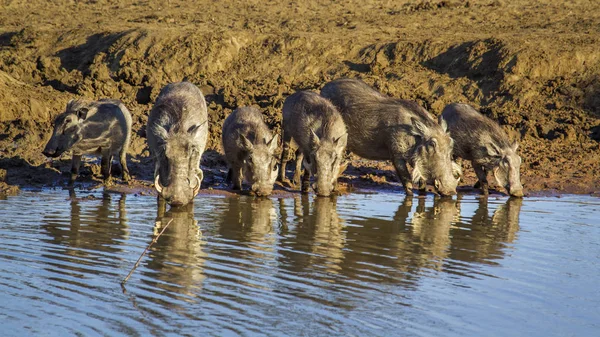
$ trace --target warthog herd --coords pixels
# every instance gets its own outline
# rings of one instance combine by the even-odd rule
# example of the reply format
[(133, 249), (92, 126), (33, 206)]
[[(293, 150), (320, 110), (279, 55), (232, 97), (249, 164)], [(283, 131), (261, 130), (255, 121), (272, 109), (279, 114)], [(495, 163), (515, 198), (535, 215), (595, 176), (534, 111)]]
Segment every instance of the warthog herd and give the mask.
[[(258, 109), (251, 107), (241, 107), (233, 111), (223, 123), (222, 142), (229, 169), (227, 177), (234, 189), (241, 189), (244, 180), (249, 184), (252, 192), (259, 196), (270, 196), (277, 177), (285, 185), (300, 187), (302, 192), (308, 192), (311, 186), (310, 179), (314, 177), (313, 189), (318, 196), (328, 196), (336, 191), (338, 178), (348, 164), (346, 150), (366, 159), (391, 161), (407, 195), (413, 195), (413, 185), (423, 192), (430, 183), (441, 196), (454, 195), (462, 173), (461, 167), (453, 160), (460, 158), (471, 162), (478, 179), (476, 186), (488, 195), (487, 173), (492, 172), (496, 180), (511, 196), (522, 197), (523, 191), (520, 179), (521, 159), (517, 153), (518, 144), (510, 141), (500, 126), (468, 105), (455, 103), (446, 106), (437, 120), (426, 110), (415, 102), (385, 96), (361, 81), (354, 79), (339, 79), (326, 84), (319, 93), (301, 90), (289, 96), (283, 104), (282, 137), (283, 148), (278, 159), (278, 135), (270, 130)], [(186, 205), (198, 194), (203, 177), (200, 162), (208, 137), (208, 117), (205, 99), (198, 87), (188, 82), (167, 84), (161, 91), (149, 115), (146, 131), (149, 150), (154, 162), (154, 184), (159, 196), (173, 206)], [(70, 184), (77, 178), (82, 154), (102, 154), (101, 169), (104, 179), (109, 179), (113, 156), (119, 155), (123, 180), (130, 178), (125, 157), (131, 136), (132, 125), (130, 112), (119, 100), (104, 99), (93, 102), (75, 99), (68, 103), (65, 112), (55, 118), (53, 134), (42, 153), (49, 157), (56, 157), (69, 150), (73, 153)], [(292, 183), (286, 176), (286, 164), (295, 152), (296, 163)]]

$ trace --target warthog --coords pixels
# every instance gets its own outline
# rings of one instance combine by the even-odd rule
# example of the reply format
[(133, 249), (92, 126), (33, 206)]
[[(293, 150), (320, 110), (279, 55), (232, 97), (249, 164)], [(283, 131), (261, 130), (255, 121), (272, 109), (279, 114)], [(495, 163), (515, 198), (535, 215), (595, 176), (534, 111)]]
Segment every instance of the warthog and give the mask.
[(518, 142), (510, 142), (507, 135), (498, 124), (480, 113), (468, 104), (453, 103), (445, 107), (441, 116), (447, 122), (450, 133), (455, 142), (455, 156), (471, 161), (478, 179), (478, 185), (484, 194), (488, 194), (488, 186), (487, 175), (491, 170), (499, 185), (505, 188), (511, 196), (523, 197), (523, 190), (520, 180), (520, 171), (521, 157), (517, 154)]
[(200, 90), (194, 85), (188, 82), (170, 83), (162, 89), (149, 115), (147, 127), (147, 138), (150, 152), (155, 162), (154, 183), (159, 195), (165, 199), (171, 206), (179, 206), (189, 203), (199, 192), (203, 174), (200, 168), (200, 160), (205, 148), (208, 135), (207, 112), (206, 102)]
[(343, 157), (347, 142), (347, 134), (344, 122), (340, 114), (331, 102), (316, 93), (308, 91), (300, 91), (289, 96), (285, 101), (283, 107), (283, 149), (281, 157), (281, 166), (280, 177), (282, 182), (287, 182), (285, 175), (285, 167), (292, 151), (296, 150), (296, 167), (294, 175), (294, 184), (299, 184), (301, 166), (306, 167), (302, 180), (302, 192), (308, 192), (311, 174), (316, 175), (315, 193), (320, 196), (329, 196), (336, 188), (339, 174), (345, 170), (346, 164)]
[[(442, 121), (438, 124), (426, 110), (413, 101), (391, 98), (381, 94), (360, 80), (350, 79), (339, 79), (326, 84), (321, 91), (322, 96), (331, 100), (340, 112), (348, 129), (348, 147), (350, 151), (364, 158), (374, 160), (391, 160), (408, 196), (412, 194), (413, 183), (424, 191), (427, 182), (432, 182), (440, 195), (456, 195), (458, 165), (451, 161), (453, 142), (446, 130), (446, 124)], [(406, 164), (413, 166), (412, 175)]]
[(132, 122), (129, 110), (118, 100), (104, 99), (97, 101), (78, 100), (69, 100), (65, 111), (57, 116), (54, 122), (54, 128), (52, 136), (41, 153), (48, 157), (57, 157), (67, 151), (72, 150), (72, 165), (70, 183), (74, 182), (78, 175), (82, 154), (98, 154), (102, 155), (101, 164), (101, 171), (105, 180), (109, 180), (113, 156), (119, 154), (122, 176), (125, 181), (130, 179), (126, 161), (126, 153), (130, 142)]
[(228, 179), (232, 181), (234, 189), (241, 189), (243, 178), (251, 185), (251, 191), (259, 196), (266, 196), (272, 193), (274, 183), (277, 177), (278, 168), (275, 153), (278, 147), (278, 134), (273, 135), (268, 127), (263, 121), (261, 112), (257, 109), (252, 107), (242, 107), (233, 111), (226, 119), (223, 124), (222, 141), (226, 159), (229, 166)]

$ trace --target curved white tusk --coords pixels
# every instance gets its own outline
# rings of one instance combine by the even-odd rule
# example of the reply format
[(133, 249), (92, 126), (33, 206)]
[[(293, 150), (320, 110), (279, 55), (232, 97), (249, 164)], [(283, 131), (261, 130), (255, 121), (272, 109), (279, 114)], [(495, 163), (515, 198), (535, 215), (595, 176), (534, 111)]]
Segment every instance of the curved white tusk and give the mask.
[(200, 189), (201, 182), (200, 178), (196, 175), (195, 177), (196, 177), (197, 184), (195, 188), (194, 186), (194, 195), (195, 197), (198, 193)]
[(157, 175), (154, 182), (155, 188), (158, 192), (158, 193), (162, 193), (163, 188), (160, 184), (159, 175)]

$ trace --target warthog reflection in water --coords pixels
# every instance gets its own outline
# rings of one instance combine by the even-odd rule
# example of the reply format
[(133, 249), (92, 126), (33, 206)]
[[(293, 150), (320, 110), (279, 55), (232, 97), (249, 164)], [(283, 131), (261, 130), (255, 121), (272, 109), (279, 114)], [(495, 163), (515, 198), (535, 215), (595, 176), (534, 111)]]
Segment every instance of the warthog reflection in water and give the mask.
[(282, 203), (280, 208), (282, 221), (281, 244), (285, 248), (281, 250), (281, 265), (296, 272), (314, 268), (331, 273), (338, 273), (344, 258), (343, 250), (346, 242), (346, 237), (344, 231), (344, 221), (337, 213), (337, 197), (333, 196), (329, 198), (318, 197), (311, 199), (306, 195), (294, 199), (294, 222), (288, 222), (289, 217)]
[[(90, 252), (96, 251), (112, 253), (101, 255), (103, 260), (106, 257), (117, 259), (116, 253), (121, 252), (120, 246), (129, 236), (128, 220), (126, 210), (126, 194), (115, 194), (103, 193), (101, 199), (91, 196), (78, 198), (75, 191), (71, 189), (69, 193), (70, 213), (66, 219), (64, 214), (49, 214), (43, 217), (42, 226), (50, 237), (53, 243), (65, 248), (66, 255), (97, 259), (101, 258)], [(64, 255), (53, 253), (50, 258), (64, 258)], [(114, 202), (118, 195), (118, 202)], [(68, 226), (64, 225), (68, 222)]]
[(202, 287), (205, 276), (203, 268), (206, 257), (204, 250), (204, 243), (200, 229), (194, 215), (194, 206), (193, 202), (180, 207), (174, 207), (165, 212), (167, 202), (163, 199), (159, 199), (157, 215), (153, 233), (154, 238), (168, 223), (169, 225), (148, 253), (149, 259), (146, 268), (152, 270), (144, 280), (157, 289), (160, 289), (174, 298), (176, 294), (181, 294), (185, 300), (190, 300), (190, 296), (198, 293), (197, 289)]
[(432, 205), (424, 198), (414, 199), (408, 196), (398, 207), (392, 218), (378, 217), (352, 217), (346, 220), (337, 213), (336, 199), (303, 197), (295, 200), (293, 214), (288, 214), (282, 201), (281, 213), (282, 225), (278, 260), (281, 267), (295, 272), (318, 271), (316, 277), (325, 280), (333, 279), (337, 282), (352, 282), (376, 275), (380, 283), (403, 283), (408, 287), (416, 287), (418, 277), (425, 269), (458, 273), (454, 260), (477, 263), (503, 258), (505, 245), (513, 241), (517, 230), (521, 201), (513, 197), (496, 208), (492, 216), (488, 215), (487, 200), (479, 199), (475, 215), (470, 218), (461, 215), (461, 199), (435, 198)]

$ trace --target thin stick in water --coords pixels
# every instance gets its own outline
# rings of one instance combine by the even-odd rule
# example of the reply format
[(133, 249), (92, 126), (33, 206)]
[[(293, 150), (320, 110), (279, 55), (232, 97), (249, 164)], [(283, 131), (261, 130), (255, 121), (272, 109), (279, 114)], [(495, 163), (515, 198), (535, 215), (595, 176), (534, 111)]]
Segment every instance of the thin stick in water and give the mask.
[(132, 274), (138, 266), (140, 262), (143, 257), (153, 244), (157, 242), (158, 239), (163, 233), (173, 220), (174, 219), (170, 219), (166, 225), (157, 236), (153, 239), (140, 256), (136, 262), (134, 266), (130, 271), (126, 278), (121, 282), (121, 285), (124, 285), (128, 280), (131, 276)]

